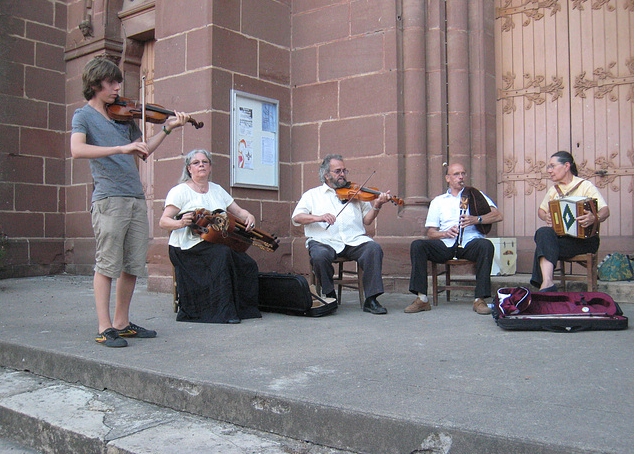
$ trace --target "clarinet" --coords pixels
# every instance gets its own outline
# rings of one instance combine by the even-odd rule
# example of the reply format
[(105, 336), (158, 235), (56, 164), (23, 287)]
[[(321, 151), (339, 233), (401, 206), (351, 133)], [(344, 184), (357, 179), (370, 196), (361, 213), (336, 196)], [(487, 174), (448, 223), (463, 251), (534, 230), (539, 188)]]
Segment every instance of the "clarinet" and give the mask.
[[(459, 230), (456, 242), (457, 248), (461, 248), (462, 244), (464, 228), (461, 223), (461, 219), (466, 213), (468, 209), (469, 199), (467, 196), (462, 195), (461, 198), (459, 208), (460, 208), (459, 219)], [(456, 249), (454, 258), (456, 259)]]

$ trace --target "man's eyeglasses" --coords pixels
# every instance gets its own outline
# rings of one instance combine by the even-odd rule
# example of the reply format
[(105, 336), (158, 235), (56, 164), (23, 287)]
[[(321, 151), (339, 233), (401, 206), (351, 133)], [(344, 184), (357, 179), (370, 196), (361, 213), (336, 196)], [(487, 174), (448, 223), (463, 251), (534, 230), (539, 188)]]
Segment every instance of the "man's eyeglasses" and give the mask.
[(338, 176), (342, 174), (343, 173), (346, 175), (350, 174), (348, 169), (334, 169), (336, 170), (332, 170), (329, 172), (333, 173)]
[(462, 177), (468, 176), (467, 175), (467, 173), (465, 172), (456, 172), (450, 175), (457, 177), (463, 176)]
[(201, 160), (203, 161), (194, 161), (189, 164), (192, 166), (198, 166), (200, 164), (206, 165), (205, 166), (210, 164), (210, 161), (206, 160)]

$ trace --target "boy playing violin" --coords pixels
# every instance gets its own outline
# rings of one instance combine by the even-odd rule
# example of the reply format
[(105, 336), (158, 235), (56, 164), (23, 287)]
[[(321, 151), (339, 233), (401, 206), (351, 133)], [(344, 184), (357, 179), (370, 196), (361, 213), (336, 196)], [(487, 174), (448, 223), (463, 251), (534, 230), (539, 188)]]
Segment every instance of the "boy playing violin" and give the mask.
[[(156, 332), (133, 324), (129, 319), (129, 309), (137, 277), (145, 274), (149, 229), (145, 196), (136, 163), (137, 157), (146, 159), (173, 129), (185, 125), (188, 114), (176, 112), (164, 128), (145, 143), (140, 129), (133, 120), (117, 121), (110, 119), (105, 108), (117, 98), (123, 79), (122, 73), (116, 64), (105, 57), (95, 57), (86, 64), (82, 76), (83, 95), (88, 102), (85, 106), (76, 110), (72, 119), (71, 154), (74, 159), (89, 159), (94, 188), (92, 196), (91, 213), (96, 242), (96, 261), (93, 285), (98, 322), (98, 334), (94, 340), (108, 347), (124, 347), (128, 345), (124, 337), (152, 338), (156, 336)], [(116, 279), (116, 302), (113, 322), (110, 315), (110, 302), (112, 279)]]
[(306, 242), (314, 274), (320, 278), (322, 293), (328, 298), (336, 298), (333, 280), (333, 261), (340, 256), (357, 262), (363, 271), (363, 283), (365, 298), (363, 310), (375, 314), (387, 314), (387, 309), (380, 305), (376, 298), (384, 292), (382, 277), (382, 267), (383, 251), (379, 244), (367, 235), (365, 226), (373, 223), (383, 205), (392, 198), (388, 191), (380, 194), (373, 201), (373, 206), (368, 202), (361, 201), (356, 198), (342, 202), (334, 190), (347, 186), (347, 172), (342, 155), (333, 154), (325, 157), (319, 169), (319, 175), (322, 185), (307, 191), (303, 194), (292, 215), (292, 223), (296, 226), (304, 225), (304, 231), (307, 238)]

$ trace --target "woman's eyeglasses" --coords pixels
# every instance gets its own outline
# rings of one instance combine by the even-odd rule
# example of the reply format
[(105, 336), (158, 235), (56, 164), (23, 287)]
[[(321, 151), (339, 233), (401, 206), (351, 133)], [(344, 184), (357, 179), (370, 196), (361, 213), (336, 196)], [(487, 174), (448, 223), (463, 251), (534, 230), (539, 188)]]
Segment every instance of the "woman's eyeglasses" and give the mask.
[(192, 166), (198, 166), (200, 164), (206, 165), (205, 166), (210, 164), (210, 161), (206, 160), (202, 160), (200, 161), (194, 161), (189, 164)]

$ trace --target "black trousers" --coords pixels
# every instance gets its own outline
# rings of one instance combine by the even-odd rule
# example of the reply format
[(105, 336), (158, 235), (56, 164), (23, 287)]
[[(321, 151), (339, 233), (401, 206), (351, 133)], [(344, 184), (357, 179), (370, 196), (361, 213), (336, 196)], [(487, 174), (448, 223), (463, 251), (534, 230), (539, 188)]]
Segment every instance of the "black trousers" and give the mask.
[(410, 248), (411, 268), (412, 266), (409, 288), (410, 293), (419, 294), (428, 294), (427, 271), (427, 262), (445, 263), (449, 259), (457, 258), (469, 260), (476, 263), (476, 277), (475, 298), (487, 298), (491, 296), (491, 280), (490, 276), (494, 253), (494, 246), (492, 242), (484, 238), (478, 238), (468, 242), (464, 248), (448, 247), (440, 240), (419, 239), (412, 242)]
[(384, 288), (382, 278), (382, 260), (384, 254), (380, 245), (374, 241), (369, 241), (356, 246), (346, 246), (341, 253), (337, 254), (333, 248), (329, 246), (313, 240), (311, 240), (308, 245), (310, 260), (315, 275), (319, 278), (322, 292), (327, 294), (334, 290), (333, 277), (334, 273), (333, 262), (337, 257), (342, 257), (356, 261), (363, 271), (363, 285), (365, 298), (376, 297), (384, 293)]
[(536, 245), (533, 263), (533, 269), (530, 283), (537, 288), (541, 286), (543, 279), (539, 263), (541, 258), (544, 257), (556, 267), (558, 260), (572, 257), (579, 254), (590, 253), (596, 253), (600, 244), (599, 236), (582, 239), (569, 236), (558, 236), (552, 227), (541, 227), (535, 232), (534, 239)]
[(179, 300), (179, 308), (176, 319), (182, 321), (209, 323), (224, 323), (236, 317), (241, 319), (262, 318), (258, 306), (259, 284), (258, 275), (258, 266), (252, 257), (242, 252), (237, 252), (225, 245), (202, 241), (186, 251), (169, 245), (169, 257), (174, 266)]

